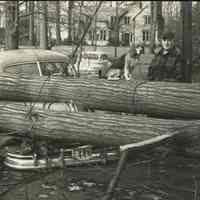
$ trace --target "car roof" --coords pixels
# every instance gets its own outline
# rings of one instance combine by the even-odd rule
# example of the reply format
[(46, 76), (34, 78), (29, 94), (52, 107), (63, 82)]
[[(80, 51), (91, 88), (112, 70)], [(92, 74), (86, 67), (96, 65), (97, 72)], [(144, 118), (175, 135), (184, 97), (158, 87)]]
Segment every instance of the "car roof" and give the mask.
[(63, 54), (53, 51), (49, 50), (37, 49), (18, 49), (16, 50), (9, 50), (1, 52), (0, 53), (0, 67), (7, 66), (11, 66), (11, 65), (27, 63), (41, 61), (57, 62), (56, 61), (62, 62), (66, 62), (68, 61), (67, 57)]

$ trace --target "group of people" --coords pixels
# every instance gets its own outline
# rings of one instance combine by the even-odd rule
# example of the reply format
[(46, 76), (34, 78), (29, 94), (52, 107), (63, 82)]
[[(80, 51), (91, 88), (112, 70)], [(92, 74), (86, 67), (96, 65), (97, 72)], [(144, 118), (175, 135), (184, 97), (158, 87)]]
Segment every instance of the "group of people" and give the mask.
[[(146, 79), (150, 81), (166, 81), (183, 82), (183, 75), (181, 66), (182, 62), (181, 52), (179, 48), (175, 44), (175, 35), (171, 32), (165, 32), (162, 36), (160, 45), (153, 49), (154, 57), (149, 67), (148, 66), (148, 71)], [(107, 75), (107, 79), (111, 79), (115, 77), (122, 79), (128, 80), (135, 79), (140, 79), (140, 73), (137, 73), (139, 69), (141, 73), (141, 67), (140, 63), (141, 55), (144, 50), (141, 46), (131, 46), (129, 50), (126, 54), (121, 57), (122, 62), (118, 66), (114, 64), (113, 65), (114, 68), (109, 71)]]

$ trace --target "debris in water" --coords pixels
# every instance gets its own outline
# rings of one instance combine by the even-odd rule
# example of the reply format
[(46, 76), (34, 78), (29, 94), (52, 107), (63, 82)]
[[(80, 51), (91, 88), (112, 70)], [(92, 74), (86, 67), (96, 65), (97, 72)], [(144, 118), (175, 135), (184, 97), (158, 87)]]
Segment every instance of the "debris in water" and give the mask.
[(55, 195), (58, 194), (54, 191), (50, 191), (49, 194), (51, 195)]
[(93, 187), (97, 185), (95, 184), (97, 183), (91, 182), (84, 181), (83, 184), (83, 186), (89, 187)]
[(72, 185), (71, 183), (69, 187), (68, 185), (68, 188), (70, 192), (74, 191), (78, 191), (82, 190), (82, 187), (79, 186), (74, 183), (72, 183)]
[(154, 194), (144, 194), (140, 196), (146, 200), (161, 200), (162, 198)]
[(41, 185), (43, 189), (48, 189), (57, 190), (57, 186), (53, 185), (41, 184), (43, 185)]
[(39, 198), (43, 198), (44, 199), (49, 198), (49, 195), (45, 194), (41, 194), (37, 197)]

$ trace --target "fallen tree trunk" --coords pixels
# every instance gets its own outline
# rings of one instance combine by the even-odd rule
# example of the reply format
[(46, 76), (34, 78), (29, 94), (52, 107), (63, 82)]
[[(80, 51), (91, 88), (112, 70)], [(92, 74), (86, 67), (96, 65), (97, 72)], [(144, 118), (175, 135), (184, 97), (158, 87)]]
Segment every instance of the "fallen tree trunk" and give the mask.
[(199, 139), (200, 124), (200, 120), (189, 121), (156, 119), (155, 118), (141, 117), (130, 115), (107, 114), (80, 112), (75, 113), (52, 111), (34, 108), (30, 113), (30, 107), (25, 106), (23, 103), (0, 103), (0, 131), (5, 133), (10, 131), (27, 132), (31, 133), (32, 136), (52, 139), (56, 139), (64, 141), (73, 142), (86, 143), (103, 146), (112, 145), (122, 145), (141, 142), (150, 139), (167, 134), (172, 136), (179, 135), (178, 139), (189, 145), (194, 141), (198, 143)]
[(0, 76), (0, 100), (39, 102), (69, 102), (70, 100), (79, 105), (94, 109), (107, 110), (119, 112), (136, 113), (141, 113), (159, 117), (170, 118), (175, 117), (193, 119), (200, 119), (200, 84), (198, 83), (193, 84), (168, 82), (142, 82), (126, 81), (122, 80), (118, 81), (110, 81), (99, 79), (70, 79), (54, 77), (49, 79), (45, 77), (18, 77), (10, 75)]

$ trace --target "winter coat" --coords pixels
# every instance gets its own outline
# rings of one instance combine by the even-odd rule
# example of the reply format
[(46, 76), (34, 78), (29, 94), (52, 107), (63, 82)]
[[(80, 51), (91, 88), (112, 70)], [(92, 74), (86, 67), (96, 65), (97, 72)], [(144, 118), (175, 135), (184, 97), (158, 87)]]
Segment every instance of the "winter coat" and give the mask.
[(177, 48), (175, 47), (166, 52), (162, 49), (155, 55), (155, 57), (150, 65), (148, 72), (148, 80), (151, 81), (170, 81), (181, 82), (183, 81), (182, 64), (183, 63), (182, 60), (180, 52), (181, 51)]

